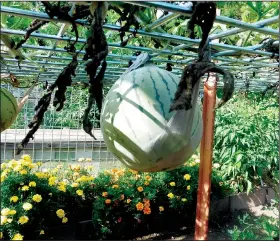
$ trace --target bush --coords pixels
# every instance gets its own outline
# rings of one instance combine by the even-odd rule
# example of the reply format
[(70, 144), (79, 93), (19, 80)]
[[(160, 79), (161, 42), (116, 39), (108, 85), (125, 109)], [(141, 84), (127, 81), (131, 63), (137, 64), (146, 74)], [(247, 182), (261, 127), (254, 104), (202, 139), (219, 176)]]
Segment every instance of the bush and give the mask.
[[(155, 229), (163, 229), (167, 221), (173, 220), (175, 225), (189, 222), (192, 227), (194, 224), (198, 173), (198, 164), (193, 160), (189, 161), (186, 165), (173, 171), (156, 173), (142, 173), (126, 169), (114, 169), (102, 172), (93, 178), (92, 166), (82, 165), (59, 165), (51, 170), (40, 171), (40, 163), (32, 163), (30, 156), (25, 155), (18, 161), (14, 160), (1, 164), (1, 235), (6, 239), (48, 239), (53, 238), (57, 235), (54, 231), (56, 227), (69, 225), (69, 229), (76, 230), (79, 221), (92, 220), (89, 230), (83, 234), (83, 238), (123, 238), (135, 235), (137, 230), (143, 232)], [(222, 185), (221, 177), (217, 176), (214, 170), (212, 190), (220, 196), (226, 194), (228, 188)]]

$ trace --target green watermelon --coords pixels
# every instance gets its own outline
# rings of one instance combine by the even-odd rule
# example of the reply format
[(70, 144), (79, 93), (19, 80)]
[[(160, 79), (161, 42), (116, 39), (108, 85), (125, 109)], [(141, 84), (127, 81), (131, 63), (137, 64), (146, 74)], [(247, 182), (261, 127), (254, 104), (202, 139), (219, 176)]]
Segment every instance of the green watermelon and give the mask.
[(194, 153), (200, 142), (202, 134), (202, 120), (199, 106), (194, 104), (195, 108), (190, 111), (185, 110), (169, 112), (170, 106), (173, 100), (180, 78), (177, 76), (152, 64), (148, 64), (143, 67), (132, 71), (122, 76), (113, 86), (105, 98), (101, 114), (101, 129), (107, 148), (126, 166), (134, 170), (152, 172), (170, 170), (184, 164), (187, 159)]
[(18, 108), (17, 105), (17, 101), (13, 95), (6, 89), (1, 87), (0, 91), (1, 91), (0, 99), (1, 105), (1, 111), (0, 109), (1, 115), (0, 123), (1, 125), (1, 132), (2, 132), (7, 129), (12, 125), (15, 120), (17, 116), (17, 112)]

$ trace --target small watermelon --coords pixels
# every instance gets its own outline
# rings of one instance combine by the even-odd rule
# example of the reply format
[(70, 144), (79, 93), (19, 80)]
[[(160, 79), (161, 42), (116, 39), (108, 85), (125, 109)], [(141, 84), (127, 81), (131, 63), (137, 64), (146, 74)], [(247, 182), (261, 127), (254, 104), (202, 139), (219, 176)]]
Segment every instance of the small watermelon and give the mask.
[(169, 112), (170, 106), (173, 100), (180, 78), (177, 76), (152, 64), (148, 64), (143, 67), (132, 71), (122, 76), (112, 87), (105, 98), (101, 114), (101, 129), (107, 148), (126, 166), (136, 171), (155, 172), (169, 170), (173, 169), (185, 163), (189, 157), (190, 158), (197, 148), (200, 142), (202, 134), (202, 120), (199, 106), (194, 104), (195, 108), (189, 111), (184, 110)]
[(0, 121), (1, 127), (1, 132), (2, 132), (7, 129), (12, 125), (15, 120), (17, 116), (17, 112), (18, 108), (17, 105), (17, 101), (15, 97), (6, 89), (1, 87), (0, 91), (1, 91), (0, 99), (1, 105), (1, 117)]

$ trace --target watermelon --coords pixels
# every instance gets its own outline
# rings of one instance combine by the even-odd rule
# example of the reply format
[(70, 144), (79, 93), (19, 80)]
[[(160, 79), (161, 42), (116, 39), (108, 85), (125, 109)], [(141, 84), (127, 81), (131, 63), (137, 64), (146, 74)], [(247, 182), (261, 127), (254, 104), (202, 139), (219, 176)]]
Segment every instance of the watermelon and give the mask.
[(1, 87), (0, 92), (1, 90), (1, 97), (0, 95), (1, 101), (1, 117), (0, 121), (1, 127), (1, 132), (2, 132), (7, 129), (12, 125), (15, 120), (17, 116), (17, 112), (18, 108), (17, 105), (17, 101), (15, 97), (6, 89)]
[(143, 67), (127, 73), (117, 80), (108, 93), (104, 101), (100, 120), (103, 137), (109, 151), (114, 155), (127, 167), (138, 171), (155, 172), (169, 170), (173, 169), (185, 163), (196, 150), (200, 142), (202, 134), (202, 120), (199, 106), (193, 101), (194, 108), (188, 111), (183, 110), (170, 112), (169, 109), (174, 97), (179, 81), (179, 77), (165, 70), (159, 68), (152, 64), (148, 64)]

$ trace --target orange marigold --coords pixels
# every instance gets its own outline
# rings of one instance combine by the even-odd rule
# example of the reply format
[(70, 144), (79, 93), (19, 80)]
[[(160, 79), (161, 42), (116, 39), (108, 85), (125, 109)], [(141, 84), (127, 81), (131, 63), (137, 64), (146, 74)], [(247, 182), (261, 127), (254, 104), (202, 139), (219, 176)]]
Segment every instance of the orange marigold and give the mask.
[(102, 192), (102, 196), (104, 197), (108, 196), (108, 192)]
[(143, 192), (143, 187), (139, 186), (137, 189), (139, 192)]
[(110, 204), (111, 202), (111, 200), (110, 199), (106, 199), (105, 202), (106, 204)]
[(131, 201), (131, 199), (127, 199), (127, 203), (130, 203)]
[(147, 215), (151, 214), (151, 209), (149, 207), (145, 207), (143, 211), (143, 213)]
[(144, 207), (143, 203), (139, 202), (136, 204), (136, 207), (138, 211), (142, 211)]

